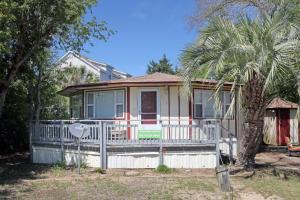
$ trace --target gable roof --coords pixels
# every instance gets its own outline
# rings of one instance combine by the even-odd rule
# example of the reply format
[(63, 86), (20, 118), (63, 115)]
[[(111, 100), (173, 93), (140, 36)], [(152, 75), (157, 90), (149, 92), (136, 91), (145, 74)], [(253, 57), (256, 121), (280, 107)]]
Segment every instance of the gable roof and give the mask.
[(278, 98), (274, 98), (267, 107), (267, 109), (272, 109), (283, 108), (292, 109), (296, 109), (300, 106), (298, 104), (285, 100), (282, 99), (277, 97)]
[[(183, 80), (181, 76), (162, 73), (157, 72), (155, 73), (142, 76), (133, 77), (122, 79), (117, 79), (109, 81), (102, 81), (95, 83), (91, 83), (75, 85), (69, 86), (58, 92), (60, 94), (66, 96), (84, 89), (95, 89), (108, 88), (125, 87), (129, 86), (133, 87), (152, 86), (157, 86), (155, 87), (164, 86), (178, 86), (183, 85)], [(216, 80), (200, 79), (196, 79), (192, 81), (192, 83), (204, 87), (211, 88), (217, 85), (218, 82)], [(227, 87), (232, 87), (232, 83), (228, 82), (227, 82), (223, 85)]]
[(127, 77), (131, 77), (131, 75), (127, 73), (117, 70), (115, 68), (108, 64), (100, 62), (95, 61), (89, 58), (78, 53), (73, 51), (69, 51), (56, 62), (56, 65), (58, 65), (66, 61), (69, 57), (69, 56), (73, 55), (75, 57), (79, 59), (88, 65), (92, 68), (98, 71), (107, 71), (107, 68), (110, 68), (112, 71), (113, 75), (114, 75), (121, 78)]

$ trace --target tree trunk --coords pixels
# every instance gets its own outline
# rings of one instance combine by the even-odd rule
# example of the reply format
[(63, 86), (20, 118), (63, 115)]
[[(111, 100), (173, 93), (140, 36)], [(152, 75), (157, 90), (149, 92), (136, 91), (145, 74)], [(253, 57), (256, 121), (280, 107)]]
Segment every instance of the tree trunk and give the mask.
[(4, 85), (0, 85), (0, 119), (2, 118), (3, 110), (5, 102), (6, 96), (8, 91), (8, 87), (3, 84)]
[(28, 98), (29, 100), (29, 105), (28, 110), (29, 108), (29, 123), (32, 123), (34, 116), (34, 105), (33, 90), (33, 85), (32, 81), (30, 81), (29, 86)]
[(29, 60), (30, 57), (33, 53), (36, 48), (37, 48), (41, 41), (45, 36), (42, 36), (40, 40), (36, 40), (38, 41), (30, 48), (28, 46), (28, 49), (25, 54), (23, 54), (21, 53), (24, 48), (21, 44), (20, 47), (21, 48), (17, 50), (15, 55), (12, 60), (7, 61), (7, 63), (11, 62), (13, 64), (8, 64), (7, 73), (1, 81), (0, 79), (0, 119), (2, 118), (3, 110), (5, 103), (7, 92), (11, 84), (14, 80), (21, 66), (24, 65), (25, 62)]
[(41, 72), (42, 68), (42, 67), (39, 66), (38, 69), (37, 83), (36, 88), (36, 96), (35, 107), (36, 105), (35, 109), (35, 113), (36, 119), (35, 117), (36, 123), (37, 124), (39, 124), (40, 116), (41, 99), (40, 98), (41, 86), (42, 70)]
[(258, 150), (258, 148), (261, 143), (261, 139), (263, 131), (263, 121), (265, 110), (266, 103), (265, 96), (263, 90), (264, 84), (264, 80), (256, 76), (254, 76), (243, 88), (243, 103), (245, 120), (243, 130), (244, 128), (244, 132), (241, 138), (241, 151), (239, 157), (238, 164), (244, 165), (245, 169), (253, 169), (255, 162), (255, 156)]

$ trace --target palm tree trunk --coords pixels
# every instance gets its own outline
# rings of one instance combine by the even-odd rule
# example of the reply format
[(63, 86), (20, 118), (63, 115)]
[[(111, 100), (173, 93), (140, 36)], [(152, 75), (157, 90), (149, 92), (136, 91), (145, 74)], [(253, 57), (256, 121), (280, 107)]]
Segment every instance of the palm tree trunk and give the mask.
[(265, 107), (266, 101), (263, 92), (264, 81), (260, 78), (254, 76), (243, 88), (244, 100), (243, 98), (245, 121), (243, 129), (244, 129), (244, 133), (241, 139), (241, 151), (239, 157), (238, 164), (244, 165), (245, 168), (250, 169), (254, 168), (255, 160), (255, 156), (261, 143), (261, 139), (263, 130), (263, 120), (265, 111)]

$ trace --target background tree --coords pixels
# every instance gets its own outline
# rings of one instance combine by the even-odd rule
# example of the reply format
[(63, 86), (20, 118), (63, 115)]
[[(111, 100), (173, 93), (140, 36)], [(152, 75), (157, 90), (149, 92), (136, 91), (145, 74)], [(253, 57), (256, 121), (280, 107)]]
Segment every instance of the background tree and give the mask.
[[(270, 14), (279, 7), (285, 6), (285, 11), (289, 14), (290, 18), (297, 22), (294, 23), (299, 23), (300, 17), (300, 0), (197, 0), (197, 6), (193, 15), (189, 19), (190, 24), (198, 29), (202, 29), (212, 17), (219, 16), (235, 21), (237, 19), (242, 15), (250, 13), (252, 18), (259, 17), (263, 18), (265, 14)], [(300, 86), (300, 78), (297, 79), (296, 77), (300, 77), (300, 74), (296, 75), (288, 74), (289, 78), (283, 79), (281, 83), (273, 87), (273, 92), (269, 97), (280, 97), (293, 102), (300, 104), (300, 91), (294, 90), (296, 87)], [(199, 77), (203, 78), (203, 73), (200, 73)], [(297, 57), (300, 58), (300, 52)], [(295, 81), (296, 83), (299, 86), (295, 86)], [(201, 70), (204, 72), (206, 70)]]
[(106, 40), (113, 32), (107, 29), (105, 22), (99, 21), (95, 17), (88, 20), (83, 17), (97, 1), (95, 0), (47, 0), (43, 1), (37, 0), (22, 0), (18, 1), (2, 0), (0, 3), (0, 25), (1, 29), (0, 36), (0, 99), (0, 118), (1, 118), (5, 100), (8, 90), (15, 80), (18, 74), (24, 73), (29, 65), (30, 60), (37, 54), (45, 48), (58, 47), (80, 51), (85, 43), (90, 41), (91, 37), (102, 40)]
[(150, 62), (148, 65), (147, 74), (151, 74), (157, 72), (165, 73), (170, 74), (175, 74), (175, 72), (172, 65), (168, 59), (167, 58), (165, 54), (164, 54), (162, 58), (157, 62), (156, 62), (152, 60)]
[(191, 80), (197, 77), (197, 72), (204, 66), (208, 66), (208, 74), (218, 80), (215, 96), (217, 100), (216, 104), (219, 108), (220, 101), (219, 96), (225, 81), (232, 81), (233, 85), (231, 91), (234, 97), (230, 108), (231, 112), (236, 99), (241, 105), (244, 117), (244, 133), (241, 137), (241, 152), (239, 156), (239, 163), (247, 167), (253, 167), (254, 159), (262, 137), (263, 119), (266, 106), (269, 102), (270, 90), (278, 81), (282, 80), (287, 73), (293, 73), (297, 67), (297, 53), (299, 50), (299, 44), (300, 28), (299, 24), (294, 16), (286, 12), (286, 8), (291, 4), (284, 4), (273, 12), (255, 20), (245, 17), (242, 18), (236, 23), (225, 18), (218, 17), (210, 20), (208, 27), (203, 30), (198, 41), (186, 50), (182, 57), (182, 62), (184, 67), (183, 74), (187, 85), (190, 86)]
[[(281, 4), (288, 2), (294, 5), (299, 4), (299, 0), (196, 0), (197, 6), (194, 14), (190, 18), (190, 22), (198, 27), (199, 25), (202, 26), (202, 24), (211, 18), (211, 17), (220, 16), (234, 20), (238, 18), (242, 14), (250, 13), (254, 17), (265, 15), (272, 12), (275, 9)], [(299, 8), (296, 6), (289, 9), (290, 14), (299, 15)]]
[(94, 38), (105, 41), (113, 32), (106, 27), (106, 23), (98, 20), (94, 17), (86, 18), (84, 16), (96, 2), (96, 0), (69, 0), (63, 1), (59, 0), (43, 1), (33, 0), (27, 1), (23, 0), (19, 1), (2, 0), (0, 4), (0, 43), (0, 131), (1, 146), (0, 147), (0, 154), (22, 151), (28, 149), (28, 122), (32, 119), (66, 119), (69, 114), (68, 99), (57, 94), (56, 92), (61, 89), (63, 82), (60, 78), (61, 73), (53, 64), (53, 53), (58, 49), (81, 51), (83, 44), (92, 41), (89, 39)]
[(83, 66), (78, 68), (73, 66), (71, 66), (59, 70), (60, 73), (59, 74), (60, 83), (62, 88), (66, 87), (70, 85), (73, 85), (87, 83), (94, 83), (100, 81), (99, 76), (98, 76), (91, 72), (87, 71), (85, 67)]

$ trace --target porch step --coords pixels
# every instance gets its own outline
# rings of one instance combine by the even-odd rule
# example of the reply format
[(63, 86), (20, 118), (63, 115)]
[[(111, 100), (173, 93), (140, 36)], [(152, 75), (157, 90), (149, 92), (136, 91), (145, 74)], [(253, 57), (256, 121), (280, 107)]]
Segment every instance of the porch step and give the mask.
[(282, 146), (268, 145), (264, 145), (261, 147), (261, 151), (266, 152), (276, 152), (287, 153), (288, 151), (288, 150), (287, 146)]

